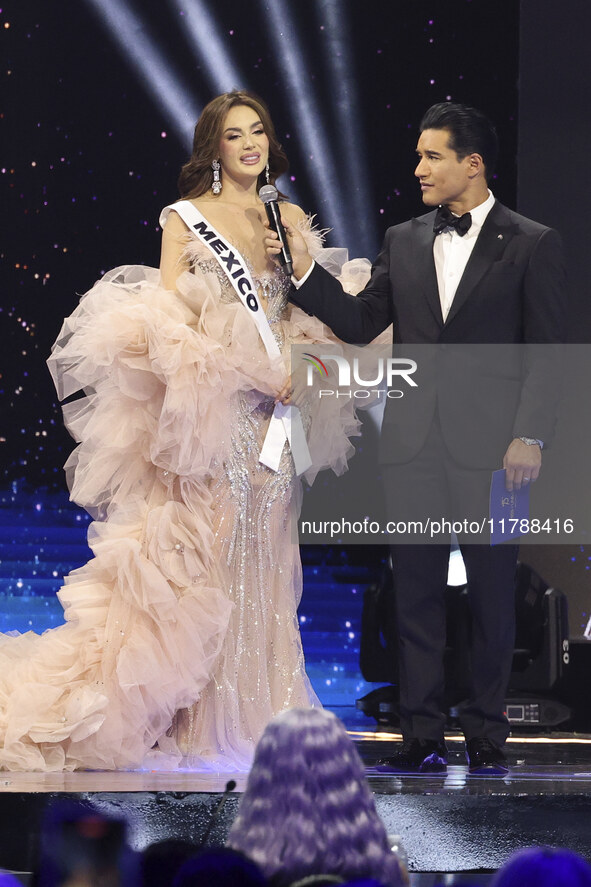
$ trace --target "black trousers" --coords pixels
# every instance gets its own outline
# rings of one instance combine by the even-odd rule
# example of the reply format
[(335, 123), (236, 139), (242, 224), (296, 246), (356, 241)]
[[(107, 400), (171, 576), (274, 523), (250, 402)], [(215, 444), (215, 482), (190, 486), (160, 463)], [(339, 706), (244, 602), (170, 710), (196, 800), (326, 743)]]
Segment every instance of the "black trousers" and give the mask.
[[(398, 616), (401, 730), (404, 736), (438, 741), (443, 735), (445, 715), (442, 711), (444, 687), (443, 657), (446, 639), (445, 602), (451, 535), (443, 533), (427, 539), (417, 532), (400, 537), (401, 543), (391, 545)], [(515, 633), (514, 583), (518, 546), (513, 544), (490, 545), (482, 535), (459, 531), (458, 538), (467, 573), (468, 597), (472, 617), (471, 690), (468, 705), (462, 712), (460, 723), (466, 738), (487, 737), (501, 747), (510, 732), (504, 710), (504, 700), (512, 663)], [(439, 425), (435, 419), (428, 439), (421, 452), (410, 463), (384, 465), (388, 520), (411, 521), (454, 521), (468, 527), (488, 517), (491, 472), (496, 466), (482, 470), (467, 469), (455, 463), (444, 444)]]

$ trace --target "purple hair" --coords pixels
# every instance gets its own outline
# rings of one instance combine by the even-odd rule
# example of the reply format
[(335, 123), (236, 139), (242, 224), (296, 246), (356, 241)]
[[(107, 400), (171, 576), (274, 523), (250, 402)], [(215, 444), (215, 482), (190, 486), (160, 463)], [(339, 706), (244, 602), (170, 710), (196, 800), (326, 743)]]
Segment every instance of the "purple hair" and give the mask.
[(390, 887), (400, 887), (402, 880), (398, 858), (390, 850), (384, 825), (378, 816), (359, 756), (342, 723), (331, 712), (317, 709), (293, 709), (276, 716), (267, 726), (259, 742), (237, 817), (231, 828), (227, 845), (245, 853), (257, 863), (274, 884), (283, 885), (313, 874), (335, 874), (347, 879), (374, 877)]
[(491, 883), (491, 887), (557, 887), (591, 887), (591, 867), (582, 857), (567, 849), (543, 847), (525, 849), (514, 854), (497, 873)]

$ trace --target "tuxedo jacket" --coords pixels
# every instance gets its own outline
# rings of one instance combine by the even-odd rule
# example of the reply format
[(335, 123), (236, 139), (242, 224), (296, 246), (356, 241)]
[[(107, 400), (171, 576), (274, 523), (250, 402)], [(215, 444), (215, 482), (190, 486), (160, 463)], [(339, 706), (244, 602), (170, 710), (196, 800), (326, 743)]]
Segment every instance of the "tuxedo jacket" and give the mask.
[(462, 466), (497, 469), (512, 438), (527, 436), (551, 443), (559, 390), (559, 343), (564, 342), (566, 325), (566, 287), (561, 240), (556, 231), (530, 220), (495, 202), (480, 231), (445, 321), (442, 316), (433, 251), (435, 210), (388, 229), (367, 285), (357, 297), (346, 294), (337, 280), (317, 264), (300, 288), (291, 287), (290, 301), (322, 320), (346, 343), (368, 344), (392, 322), (395, 354), (417, 355), (417, 388), (406, 392), (401, 399), (387, 399), (380, 446), (380, 462), (407, 462), (421, 450), (437, 411), (447, 449)]

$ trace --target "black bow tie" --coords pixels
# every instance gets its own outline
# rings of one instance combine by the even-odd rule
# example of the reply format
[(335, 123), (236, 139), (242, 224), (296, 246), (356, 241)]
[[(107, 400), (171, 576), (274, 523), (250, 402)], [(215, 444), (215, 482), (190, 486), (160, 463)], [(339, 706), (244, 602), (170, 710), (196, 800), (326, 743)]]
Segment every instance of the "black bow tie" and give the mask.
[(446, 206), (439, 206), (435, 217), (433, 229), (435, 235), (439, 234), (447, 228), (454, 228), (459, 236), (463, 237), (471, 226), (472, 222), (471, 214), (468, 212), (459, 217), (454, 215)]

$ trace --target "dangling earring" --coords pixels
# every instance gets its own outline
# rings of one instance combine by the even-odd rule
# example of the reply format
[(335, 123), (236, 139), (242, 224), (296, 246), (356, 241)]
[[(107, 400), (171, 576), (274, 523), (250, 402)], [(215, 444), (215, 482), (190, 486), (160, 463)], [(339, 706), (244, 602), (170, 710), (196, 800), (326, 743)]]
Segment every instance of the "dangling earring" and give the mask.
[(217, 159), (212, 161), (213, 179), (211, 189), (214, 195), (219, 195), (222, 190), (222, 184), (220, 180), (220, 164)]
[(269, 163), (267, 162), (265, 170), (265, 175), (267, 184), (271, 183), (270, 182), (270, 174)]

